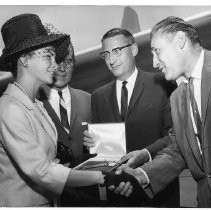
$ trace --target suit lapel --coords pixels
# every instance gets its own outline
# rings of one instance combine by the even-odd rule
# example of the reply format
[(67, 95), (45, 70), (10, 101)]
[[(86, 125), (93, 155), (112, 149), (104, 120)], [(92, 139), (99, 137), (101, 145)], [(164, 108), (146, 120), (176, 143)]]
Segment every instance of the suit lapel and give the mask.
[(40, 94), (39, 99), (41, 101), (42, 101), (44, 107), (48, 113), (48, 114), (51, 118), (54, 123), (58, 125), (63, 129), (66, 131), (59, 118), (51, 105), (48, 100), (45, 94), (43, 89), (41, 89), (39, 93)]
[(190, 104), (190, 96), (188, 91), (187, 90), (187, 84), (184, 84), (182, 95), (182, 101), (181, 99), (182, 106), (181, 115), (183, 119), (182, 122), (184, 122), (184, 126), (187, 139), (189, 145), (194, 155), (195, 156), (199, 166), (203, 169), (203, 166), (202, 157), (200, 153), (199, 146), (198, 148), (197, 140), (194, 133), (194, 130), (191, 117)]
[[(54, 142), (56, 146), (57, 143), (57, 135), (56, 128), (54, 124), (50, 118), (48, 114), (44, 108), (43, 110), (43, 108), (38, 100), (37, 100), (36, 104), (37, 106), (37, 110), (34, 110), (35, 115), (38, 120), (39, 120), (42, 125), (42, 126), (44, 129), (49, 135)], [(45, 120), (41, 119), (44, 118)], [(47, 121), (48, 123), (45, 122)]]
[(51, 115), (52, 120), (58, 124), (60, 124), (61, 127), (62, 125), (59, 118), (58, 117), (56, 113), (52, 107), (48, 100), (44, 100), (46, 101), (42, 101), (44, 106), (47, 111), (49, 115), (50, 117)]
[(210, 57), (211, 59), (211, 53), (205, 50), (204, 63), (202, 71), (201, 89), (201, 101), (202, 119), (202, 125), (204, 126), (206, 120), (206, 116), (208, 104), (208, 100), (210, 96), (211, 84), (211, 62)]
[(77, 114), (78, 112), (78, 108), (77, 97), (74, 92), (72, 88), (69, 87), (70, 94), (71, 100), (71, 111), (70, 109), (71, 114), (70, 117), (71, 115), (70, 122), (70, 130), (71, 130), (76, 119)]
[[(201, 101), (202, 119), (202, 128), (204, 132), (203, 131), (203, 135), (205, 132), (211, 132), (207, 130), (205, 131), (204, 129), (210, 126), (205, 126), (208, 113), (208, 104), (210, 100), (211, 84), (211, 52), (206, 50), (205, 49), (204, 56), (204, 62), (202, 70), (201, 90)], [(203, 152), (204, 164), (205, 162), (204, 167), (208, 170), (210, 170), (210, 149), (204, 149)], [(206, 137), (208, 136), (202, 135), (202, 148), (210, 148), (210, 139)], [(208, 120), (207, 123), (209, 122)]]
[(118, 103), (117, 102), (116, 87), (116, 80), (112, 80), (114, 81), (112, 82), (110, 87), (110, 91), (108, 91), (108, 95), (109, 93), (107, 100), (108, 105), (112, 107), (111, 108), (115, 117), (116, 120), (117, 118), (117, 121), (121, 121), (121, 117), (119, 111)]
[[(140, 96), (144, 88), (144, 74), (142, 71), (138, 70), (138, 72), (136, 80), (133, 91), (128, 108), (127, 114), (126, 118), (129, 115), (138, 99)], [(118, 102), (117, 104), (116, 87), (116, 80), (114, 80), (111, 84), (111, 88), (109, 92), (110, 92), (107, 103), (111, 104), (112, 109), (115, 117), (118, 121), (121, 121), (121, 117), (119, 111)]]
[(27, 109), (32, 110), (37, 120), (39, 121), (43, 128), (48, 134), (51, 138), (55, 145), (56, 147), (57, 135), (56, 129), (52, 121), (49, 117), (46, 111), (42, 106), (39, 100), (36, 99), (35, 104), (33, 104), (31, 100), (16, 86), (13, 84), (9, 84), (7, 89), (5, 93), (6, 94), (12, 95), (15, 98), (27, 108)]
[(144, 88), (144, 73), (142, 71), (138, 70), (138, 72), (135, 84), (133, 90), (132, 96), (131, 97), (130, 102), (128, 107), (127, 116), (128, 118), (128, 116), (132, 110), (135, 104), (139, 98)]

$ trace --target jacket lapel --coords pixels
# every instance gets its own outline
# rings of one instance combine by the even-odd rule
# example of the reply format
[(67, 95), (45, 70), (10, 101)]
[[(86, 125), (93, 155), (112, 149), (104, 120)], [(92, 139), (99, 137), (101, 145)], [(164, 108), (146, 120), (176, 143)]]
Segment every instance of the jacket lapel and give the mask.
[(142, 71), (138, 70), (138, 72), (135, 84), (133, 90), (132, 96), (131, 97), (130, 102), (128, 107), (127, 116), (128, 118), (128, 116), (132, 110), (135, 104), (138, 100), (140, 96), (143, 91), (144, 87), (144, 73)]
[(200, 80), (204, 82), (201, 82), (201, 101), (202, 119), (202, 125), (204, 128), (204, 126), (206, 119), (207, 114), (208, 100), (210, 96), (211, 86), (211, 53), (205, 50), (204, 63), (202, 71), (202, 80)]
[(183, 107), (181, 115), (183, 118), (184, 126), (187, 139), (189, 145), (194, 155), (195, 156), (199, 166), (203, 169), (203, 166), (202, 157), (200, 153), (199, 146), (198, 146), (196, 137), (194, 133), (193, 123), (192, 123), (190, 107), (190, 96), (188, 91), (187, 90), (187, 84), (184, 84), (184, 86), (182, 96), (182, 100), (181, 102)]
[[(34, 114), (37, 120), (39, 120), (39, 121), (43, 128), (49, 135), (50, 136), (52, 141), (54, 142), (56, 148), (57, 134), (56, 129), (52, 121), (49, 117), (47, 113), (38, 100), (37, 99), (35, 104), (32, 103), (32, 102), (22, 91), (13, 84), (9, 84), (7, 91), (4, 93), (10, 95), (20, 102), (22, 104), (29, 110), (33, 111)], [(38, 107), (35, 107), (36, 106)]]
[(118, 121), (116, 122), (120, 122), (121, 121), (121, 117), (119, 111), (118, 103), (117, 102), (116, 87), (116, 80), (113, 80), (113, 81), (110, 86), (110, 90), (108, 92), (108, 96), (106, 100), (106, 101), (111, 108), (115, 117), (115, 119)]
[[(211, 122), (208, 120), (208, 107), (210, 106), (210, 102), (211, 82), (211, 52), (206, 50), (205, 51), (204, 58), (204, 62), (202, 71), (201, 90), (201, 100), (202, 120), (202, 127), (203, 131), (202, 136), (202, 146), (203, 150), (204, 166), (207, 169), (204, 169), (210, 171), (211, 166), (210, 165), (210, 156), (211, 158), (210, 151), (210, 140), (208, 136), (203, 134), (211, 131), (207, 131), (210, 127), (207, 123)], [(207, 129), (205, 132), (205, 128)]]
[(48, 100), (45, 94), (43, 89), (41, 89), (39, 93), (40, 95), (39, 94), (39, 99), (43, 104), (43, 105), (46, 110), (48, 114), (51, 118), (54, 123), (58, 125), (63, 129), (66, 131), (59, 118), (51, 105)]
[(71, 130), (73, 126), (76, 119), (76, 118), (78, 111), (77, 97), (74, 92), (72, 88), (69, 87), (70, 94), (71, 100), (71, 111), (70, 109), (71, 114), (70, 117), (71, 115), (70, 122), (70, 130)]
[(42, 126), (44, 129), (54, 141), (55, 145), (57, 144), (57, 135), (56, 128), (53, 122), (50, 118), (47, 112), (42, 106), (40, 102), (40, 101), (37, 100), (36, 103), (37, 109), (34, 109), (34, 111), (35, 115), (42, 125)]

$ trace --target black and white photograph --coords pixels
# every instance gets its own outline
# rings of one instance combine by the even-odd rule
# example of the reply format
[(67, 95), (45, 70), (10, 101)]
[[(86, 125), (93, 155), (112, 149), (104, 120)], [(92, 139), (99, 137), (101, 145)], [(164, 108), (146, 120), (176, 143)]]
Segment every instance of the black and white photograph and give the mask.
[(3, 1), (0, 6), (0, 26), (1, 30), (0, 41), (0, 207), (59, 207), (85, 208), (89, 207), (122, 208), (134, 207), (143, 208), (211, 208), (211, 4), (205, 1), (188, 3), (177, 2), (131, 1), (63, 1), (14, 2), (10, 1)]

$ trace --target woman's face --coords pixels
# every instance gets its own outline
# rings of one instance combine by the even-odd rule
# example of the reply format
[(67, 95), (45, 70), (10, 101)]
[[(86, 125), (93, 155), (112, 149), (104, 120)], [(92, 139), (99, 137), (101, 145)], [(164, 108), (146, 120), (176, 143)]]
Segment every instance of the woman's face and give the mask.
[(29, 57), (27, 61), (29, 73), (38, 80), (42, 83), (46, 83), (49, 84), (53, 83), (53, 76), (54, 72), (58, 67), (55, 60), (55, 51), (54, 47), (50, 46), (49, 47), (45, 47), (34, 51), (29, 53)]

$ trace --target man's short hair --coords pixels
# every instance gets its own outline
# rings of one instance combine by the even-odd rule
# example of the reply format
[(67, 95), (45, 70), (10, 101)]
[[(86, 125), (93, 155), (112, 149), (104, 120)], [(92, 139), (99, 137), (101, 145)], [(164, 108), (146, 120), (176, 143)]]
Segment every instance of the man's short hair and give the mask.
[(105, 39), (119, 35), (122, 35), (126, 38), (132, 43), (130, 44), (135, 43), (135, 40), (133, 36), (128, 30), (120, 28), (114, 28), (105, 33), (101, 41), (102, 43)]
[(201, 40), (199, 38), (196, 28), (182, 19), (178, 17), (170, 16), (166, 18), (157, 23), (152, 29), (150, 36), (151, 40), (152, 39), (153, 35), (159, 31), (161, 34), (172, 35), (176, 34), (179, 31), (183, 31), (190, 40), (191, 41), (193, 45), (198, 44), (202, 45), (201, 44)]
[(59, 64), (65, 60), (65, 59), (69, 53), (69, 48), (72, 49), (73, 54), (73, 58), (75, 61), (75, 57), (74, 50), (70, 37), (69, 39), (66, 39), (56, 50), (56, 62)]

